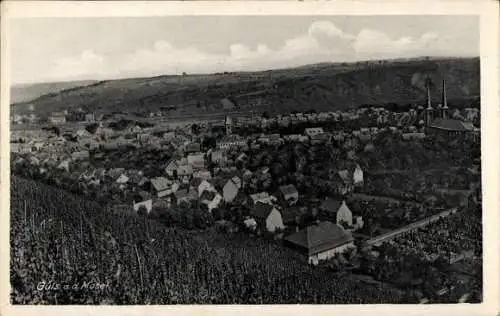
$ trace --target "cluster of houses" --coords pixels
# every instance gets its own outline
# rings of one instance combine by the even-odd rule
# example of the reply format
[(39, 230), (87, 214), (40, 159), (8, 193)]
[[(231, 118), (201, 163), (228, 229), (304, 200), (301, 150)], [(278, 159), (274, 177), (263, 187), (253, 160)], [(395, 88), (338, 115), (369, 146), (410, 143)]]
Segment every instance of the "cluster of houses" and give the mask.
[[(246, 188), (257, 179), (264, 184), (272, 181), (268, 166), (263, 166), (254, 171), (236, 167), (240, 162), (243, 166), (248, 158), (244, 152), (250, 148), (257, 150), (264, 145), (278, 146), (286, 142), (306, 142), (317, 145), (340, 141), (348, 148), (357, 141), (364, 143), (364, 151), (375, 150), (371, 140), (379, 133), (388, 132), (401, 135), (402, 140), (423, 139), (429, 130), (453, 131), (453, 124), (457, 125), (456, 120), (451, 123), (446, 111), (440, 110), (441, 117), (429, 119), (429, 109), (425, 117), (415, 125), (376, 127), (365, 127), (349, 132), (339, 131), (327, 132), (321, 127), (309, 127), (301, 134), (282, 135), (278, 134), (255, 134), (245, 138), (232, 133), (232, 127), (253, 122), (244, 118), (232, 119), (227, 117), (221, 125), (225, 135), (217, 140), (215, 148), (207, 150), (203, 148), (201, 139), (212, 132), (203, 126), (195, 135), (190, 125), (174, 130), (160, 132), (154, 128), (143, 128), (135, 124), (120, 131), (104, 127), (101, 121), (92, 133), (84, 128), (73, 131), (61, 131), (58, 136), (47, 131), (37, 133), (28, 131), (13, 132), (11, 136), (11, 152), (22, 154), (13, 163), (28, 159), (30, 164), (38, 166), (42, 174), (50, 166), (65, 172), (74, 171), (72, 167), (88, 166), (75, 177), (77, 181), (97, 186), (110, 183), (123, 192), (134, 211), (144, 210), (149, 214), (155, 207), (169, 207), (197, 201), (210, 212), (224, 205), (244, 205), (251, 213), (243, 222), (249, 229), (261, 232), (275, 233), (283, 231), (287, 226), (296, 226), (298, 215), (304, 212), (304, 208), (296, 205), (301, 196), (293, 184), (281, 185), (276, 192), (267, 192), (265, 184), (262, 191), (248, 194)], [(306, 254), (310, 263), (316, 264), (354, 246), (351, 231), (364, 227), (362, 217), (353, 217), (346, 203), (329, 198), (321, 202), (320, 210), (331, 215), (335, 222), (322, 222), (297, 231), (285, 238), (286, 243)], [(122, 168), (93, 168), (88, 164), (92, 150), (120, 148), (124, 146), (168, 149), (175, 153), (172, 159), (163, 166), (163, 172), (153, 177), (146, 177), (141, 170), (126, 170)], [(274, 122), (285, 125), (291, 122), (321, 122), (329, 120), (354, 120), (369, 109), (359, 109), (343, 113), (337, 112), (281, 115), (270, 119), (260, 118), (258, 124), (265, 126)], [(347, 194), (363, 184), (363, 171), (358, 164), (337, 171), (335, 176), (340, 179), (339, 194)], [(384, 122), (392, 114), (382, 108), (371, 108), (371, 115)], [(59, 124), (65, 121), (65, 113), (53, 113), (50, 119), (53, 124)], [(87, 115), (84, 119), (95, 123), (95, 115)], [(400, 117), (414, 117), (417, 113), (405, 113)]]

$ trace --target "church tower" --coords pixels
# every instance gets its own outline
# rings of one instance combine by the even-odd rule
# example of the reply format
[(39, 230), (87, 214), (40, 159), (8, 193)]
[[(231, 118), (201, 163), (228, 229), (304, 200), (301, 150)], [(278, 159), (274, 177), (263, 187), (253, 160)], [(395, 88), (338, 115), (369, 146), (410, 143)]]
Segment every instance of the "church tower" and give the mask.
[(446, 87), (446, 83), (444, 79), (442, 82), (442, 106), (443, 104), (442, 113), (442, 117), (443, 119), (447, 119), (449, 115), (449, 113), (448, 115), (449, 109), (447, 103)]
[(430, 89), (430, 84), (427, 84), (427, 107), (425, 111), (425, 125), (428, 126), (430, 125), (434, 117), (434, 110), (432, 107)]

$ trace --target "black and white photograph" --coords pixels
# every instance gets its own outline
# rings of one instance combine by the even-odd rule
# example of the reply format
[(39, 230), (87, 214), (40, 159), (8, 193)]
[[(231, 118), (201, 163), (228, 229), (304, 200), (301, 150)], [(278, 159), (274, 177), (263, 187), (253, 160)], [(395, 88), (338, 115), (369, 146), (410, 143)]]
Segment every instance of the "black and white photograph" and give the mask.
[(341, 15), (333, 14), (239, 14), (136, 16), (17, 17), (8, 19), (9, 83), (8, 128), (7, 178), (10, 185), (8, 212), (8, 273), (9, 305), (108, 305), (459, 304), (484, 303), (484, 216), (483, 203), (484, 182), (481, 145), (486, 137), (482, 85), (481, 23), (479, 14), (445, 15)]

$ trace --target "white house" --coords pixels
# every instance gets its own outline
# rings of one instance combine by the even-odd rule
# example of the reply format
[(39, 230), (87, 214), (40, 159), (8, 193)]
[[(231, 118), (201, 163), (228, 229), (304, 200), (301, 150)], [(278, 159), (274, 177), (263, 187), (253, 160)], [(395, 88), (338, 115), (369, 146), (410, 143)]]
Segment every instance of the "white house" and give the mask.
[(257, 202), (254, 207), (252, 211), (252, 217), (257, 221), (258, 225), (267, 231), (272, 233), (279, 229), (284, 229), (283, 220), (281, 214), (275, 206), (265, 203)]
[(177, 169), (177, 174), (179, 177), (184, 176), (190, 176), (194, 173), (193, 168), (191, 165), (179, 165)]
[(273, 196), (268, 194), (267, 192), (259, 192), (261, 193), (257, 193), (250, 195), (251, 201), (252, 199), (253, 204), (255, 204), (258, 202), (266, 203), (270, 204), (276, 201), (276, 197)]
[(200, 170), (193, 173), (193, 178), (200, 178), (206, 180), (208, 180), (212, 178), (210, 171), (206, 171)]
[(253, 218), (249, 218), (245, 220), (244, 219), (244, 223), (245, 227), (246, 227), (252, 230), (255, 230), (257, 226), (257, 222)]
[(359, 186), (363, 184), (364, 179), (363, 178), (363, 171), (359, 165), (360, 164), (356, 164), (356, 167), (353, 173), (353, 182), (355, 186)]
[(237, 195), (241, 186), (241, 179), (236, 176), (227, 181), (223, 188), (223, 191), (224, 201), (228, 203), (232, 202)]
[(214, 209), (218, 207), (221, 202), (223, 198), (222, 197), (219, 193), (212, 191), (208, 191), (206, 190), (201, 194), (200, 199), (201, 203), (206, 205), (207, 207), (210, 212)]
[(152, 200), (150, 199), (142, 201), (138, 202), (135, 202), (134, 200), (133, 207), (134, 211), (138, 212), (141, 206), (144, 206), (146, 209), (148, 214), (149, 213), (150, 213), (152, 209)]
[(117, 178), (116, 183), (123, 184), (127, 183), (129, 179), (128, 175), (122, 174)]
[(214, 192), (216, 191), (214, 186), (209, 182), (205, 180), (202, 180), (197, 187), (198, 196), (201, 196), (204, 191), (210, 191)]
[(346, 204), (344, 200), (341, 205), (337, 211), (336, 217), (336, 221), (337, 225), (341, 225), (342, 222), (346, 222), (350, 228), (353, 224), (352, 217), (352, 213), (350, 209), (349, 209)]
[(82, 138), (87, 137), (91, 137), (92, 135), (85, 129), (80, 129), (76, 132), (76, 136)]
[(205, 164), (204, 155), (202, 154), (190, 154), (187, 156), (188, 164), (192, 166), (194, 167), (192, 168), (200, 169), (204, 168)]
[(217, 144), (217, 148), (223, 150), (236, 147), (241, 147), (246, 145), (246, 141), (242, 138), (237, 135), (229, 135), (220, 140)]
[(58, 166), (57, 169), (64, 170), (67, 172), (69, 172), (69, 167), (70, 161), (66, 159), (67, 160), (62, 161)]

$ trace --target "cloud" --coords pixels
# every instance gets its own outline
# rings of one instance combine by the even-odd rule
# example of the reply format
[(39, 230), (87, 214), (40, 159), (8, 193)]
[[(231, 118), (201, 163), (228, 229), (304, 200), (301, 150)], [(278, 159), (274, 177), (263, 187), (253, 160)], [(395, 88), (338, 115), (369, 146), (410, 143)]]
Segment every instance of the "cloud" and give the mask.
[(326, 21), (314, 21), (310, 26), (308, 30), (308, 34), (312, 37), (319, 37), (323, 36), (332, 37), (336, 37), (344, 39), (351, 40), (355, 38), (352, 34), (345, 33), (332, 23), (333, 22)]
[(104, 75), (106, 74), (105, 67), (105, 59), (91, 50), (85, 50), (80, 55), (73, 57), (67, 57), (56, 60), (53, 63), (46, 73), (42, 74), (46, 77), (48, 81), (56, 81), (64, 79), (79, 79), (84, 77), (88, 77)]
[(84, 79), (103, 79), (181, 73), (206, 73), (226, 71), (255, 70), (290, 67), (319, 62), (342, 62), (363, 59), (404, 57), (433, 54), (433, 48), (439, 46), (438, 53), (443, 54), (445, 47), (438, 44), (444, 40), (435, 33), (429, 32), (417, 37), (405, 36), (393, 39), (383, 32), (373, 29), (363, 29), (357, 34), (351, 34), (343, 31), (332, 22), (324, 21), (315, 21), (301, 34), (283, 41), (281, 46), (273, 49), (262, 43), (251, 48), (243, 43), (234, 43), (228, 47), (228, 52), (215, 54), (205, 52), (196, 47), (177, 47), (172, 43), (159, 39), (149, 47), (143, 47), (122, 56), (101, 55), (89, 49), (76, 56), (63, 58), (55, 61), (48, 67), (50, 71), (38, 74), (38, 81), (50, 81)]
[(433, 45), (439, 38), (437, 34), (431, 32), (423, 34), (422, 36), (417, 38), (407, 37), (401, 37), (397, 39), (391, 39), (384, 33), (376, 30), (364, 29), (359, 32), (353, 44), (353, 47), (358, 57), (367, 58), (394, 57), (399, 57), (416, 56), (422, 54), (432, 54)]

